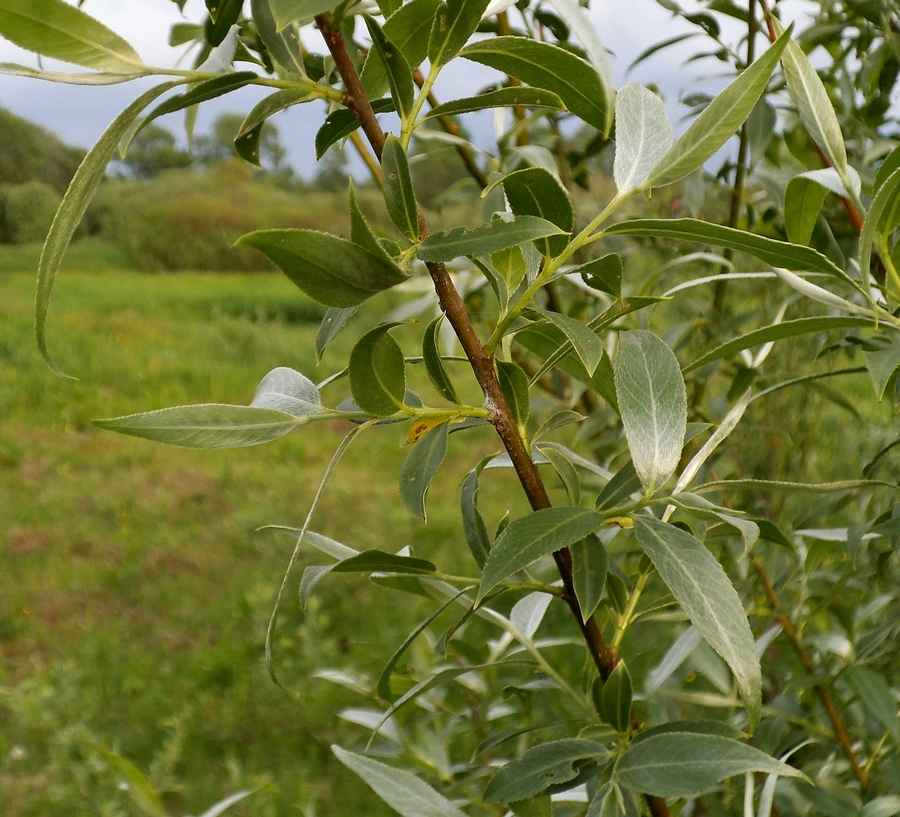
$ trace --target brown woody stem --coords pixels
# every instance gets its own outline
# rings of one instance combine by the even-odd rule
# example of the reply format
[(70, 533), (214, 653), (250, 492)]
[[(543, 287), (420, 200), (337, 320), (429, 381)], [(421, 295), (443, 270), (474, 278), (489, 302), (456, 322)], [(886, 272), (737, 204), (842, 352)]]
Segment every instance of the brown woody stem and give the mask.
[[(531, 506), (535, 511), (552, 507), (544, 483), (519, 431), (498, 380), (492, 354), (487, 353), (476, 332), (460, 295), (445, 265), (438, 262), (428, 262), (426, 266), (431, 277), (441, 308), (455, 332), (493, 414), (491, 421), (504, 446)], [(355, 67), (350, 58), (340, 31), (332, 27), (329, 16), (322, 14), (315, 18), (344, 83), (346, 91), (345, 104), (356, 116), (375, 154), (380, 158), (386, 137), (368, 100)], [(595, 619), (591, 618), (584, 623), (573, 585), (571, 554), (567, 548), (553, 554), (563, 585), (562, 597), (576, 619), (595, 665), (603, 678), (608, 678), (618, 662), (618, 655), (606, 641)], [(664, 799), (649, 796), (645, 799), (654, 817), (669, 817), (670, 813)], [(419, 216), (420, 239), (428, 236), (429, 229), (420, 211)]]

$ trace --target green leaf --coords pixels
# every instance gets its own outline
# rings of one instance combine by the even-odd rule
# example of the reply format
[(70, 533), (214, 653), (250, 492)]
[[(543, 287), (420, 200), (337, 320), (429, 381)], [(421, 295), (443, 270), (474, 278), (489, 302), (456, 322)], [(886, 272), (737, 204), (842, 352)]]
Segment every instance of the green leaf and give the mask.
[(332, 572), (341, 573), (365, 573), (380, 572), (412, 575), (433, 574), (436, 569), (435, 565), (428, 561), (416, 558), (401, 556), (377, 550), (366, 550), (345, 559), (332, 566)]
[(95, 19), (79, 9), (59, 0), (0, 0), (0, 35), (21, 48), (52, 58), (98, 70), (126, 74), (144, 73), (146, 67), (138, 54), (126, 41)]
[(846, 673), (848, 680), (858, 695), (866, 710), (888, 731), (895, 743), (900, 743), (900, 715), (898, 715), (898, 704), (888, 683), (882, 675), (866, 667), (860, 666), (853, 666), (848, 669)]
[(356, 403), (364, 411), (376, 417), (389, 416), (404, 408), (406, 389), (404, 356), (399, 346), (390, 335), (389, 330), (396, 324), (388, 323), (376, 327), (364, 335), (357, 343), (350, 355), (349, 370), (351, 392)]
[(569, 195), (556, 176), (541, 167), (529, 167), (509, 173), (502, 181), (506, 198), (513, 213), (517, 216), (538, 216), (554, 224), (567, 235), (552, 236), (541, 242), (536, 242), (537, 247), (546, 255), (554, 256), (562, 253), (568, 244), (568, 235), (572, 232), (574, 225), (574, 211)]
[(446, 454), (449, 434), (449, 422), (444, 422), (429, 430), (422, 439), (414, 443), (401, 468), (400, 475), (400, 493), (406, 507), (414, 514), (421, 517), (427, 521), (425, 502), (426, 493), (431, 481), (437, 472)]
[(290, 107), (316, 99), (317, 95), (303, 89), (289, 89), (279, 91), (265, 98), (254, 107), (244, 119), (234, 139), (234, 146), (237, 153), (246, 161), (261, 168), (259, 148), (259, 141), (263, 125), (267, 119), (276, 113)]
[(616, 142), (614, 165), (614, 178), (619, 195), (623, 195), (641, 187), (655, 168), (671, 149), (674, 143), (674, 130), (663, 103), (659, 96), (636, 82), (631, 81), (618, 91), (615, 104)]
[(516, 364), (512, 362), (497, 361), (496, 366), (499, 383), (511, 411), (513, 418), (518, 426), (522, 427), (526, 424), (530, 414), (529, 381), (524, 371)]
[(359, 206), (355, 192), (355, 186), (351, 178), (350, 183), (350, 241), (383, 260), (389, 264), (394, 265), (393, 259), (384, 248), (372, 231)]
[(630, 459), (612, 478), (601, 491), (597, 498), (595, 506), (598, 511), (607, 511), (626, 503), (631, 502), (632, 495), (640, 491), (642, 486), (632, 461)]
[(464, 477), (461, 493), (461, 510), (465, 535), (468, 546), (472, 555), (479, 567), (483, 567), (487, 560), (491, 549), (491, 541), (483, 518), (477, 506), (477, 497), (479, 486), (479, 476), (477, 470), (473, 469)]
[(803, 318), (764, 327), (753, 331), (720, 345), (705, 353), (685, 367), (684, 372), (687, 373), (711, 362), (728, 357), (740, 351), (767, 343), (811, 333), (839, 329), (866, 326), (871, 326), (872, 321), (864, 318), (833, 316)]
[(401, 51), (389, 40), (376, 21), (368, 16), (364, 16), (365, 21), (372, 43), (372, 50), (381, 62), (382, 68), (387, 77), (393, 99), (398, 113), (403, 121), (409, 116), (414, 104), (413, 78), (412, 71)]
[(565, 487), (570, 505), (580, 505), (580, 481), (574, 465), (565, 452), (551, 443), (545, 443), (537, 446), (539, 451), (544, 455), (551, 464)]
[[(804, 52), (796, 42), (789, 40), (782, 56), (782, 67), (789, 92), (804, 126), (816, 144), (821, 148), (841, 177), (846, 178), (848, 171), (847, 154), (839, 122), (825, 86)], [(786, 35), (782, 34), (778, 40), (783, 40)]]
[(274, 440), (288, 433), (305, 421), (283, 411), (258, 407), (218, 404), (203, 404), (188, 406), (180, 406), (115, 418), (93, 420), (94, 425), (104, 429), (180, 447), (210, 449), (250, 446)]
[[(388, 17), (382, 27), (383, 33), (404, 56), (410, 68), (417, 68), (426, 57), (429, 36), (438, 7), (441, 5), (440, 0), (411, 0)], [(370, 52), (363, 67), (361, 79), (368, 96), (372, 98), (382, 95), (389, 86), (382, 61)]]
[(630, 720), (633, 691), (631, 678), (624, 661), (620, 660), (608, 678), (603, 685), (601, 696), (601, 704), (603, 716), (607, 723), (619, 732), (627, 732), (631, 725)]
[(260, 251), (278, 266), (294, 284), (315, 300), (332, 307), (349, 307), (358, 305), (373, 295), (406, 280), (406, 276), (392, 263), (347, 240), (325, 233), (309, 230), (288, 229), (256, 231), (242, 236), (237, 243), (250, 246)]
[(296, 27), (283, 26), (279, 29), (272, 8), (273, 4), (272, 0), (251, 0), (251, 10), (253, 21), (260, 38), (273, 59), (286, 70), (294, 74), (305, 77), (306, 73), (303, 63), (302, 49)]
[(744, 743), (720, 736), (689, 733), (671, 733), (658, 735), (632, 744), (619, 759), (616, 769), (616, 779), (623, 785), (636, 791), (667, 798), (688, 798), (711, 788), (725, 778), (748, 772), (759, 772), (781, 776), (802, 777), (800, 772), (757, 749)]
[(749, 479), (713, 480), (694, 489), (694, 493), (706, 493), (716, 491), (764, 491), (821, 493), (840, 492), (858, 489), (866, 489), (878, 486), (896, 489), (896, 484), (877, 480), (848, 480), (825, 483), (803, 483), (773, 480)]
[(239, 791), (221, 800), (202, 813), (197, 817), (218, 817), (232, 806), (249, 796), (260, 790), (261, 787), (256, 789)]
[(879, 401), (883, 400), (886, 391), (900, 367), (900, 337), (895, 333), (886, 336), (878, 335), (868, 338), (868, 343), (876, 348), (862, 350), (866, 365), (874, 385)]
[(639, 543), (697, 630), (730, 667), (737, 681), (752, 729), (758, 724), (761, 710), (761, 671), (753, 636), (739, 597), (721, 566), (699, 541), (681, 529), (648, 516), (635, 516), (634, 529)]
[(601, 338), (581, 321), (564, 314), (547, 310), (535, 309), (534, 311), (541, 315), (555, 325), (565, 334), (585, 368), (589, 376), (593, 376), (603, 356), (604, 352)]
[(747, 253), (772, 265), (796, 271), (814, 271), (823, 272), (845, 281), (849, 280), (846, 273), (818, 251), (736, 229), (695, 219), (636, 219), (615, 224), (605, 230), (604, 235), (641, 235), (704, 243)]
[(70, 241), (97, 187), (105, 176), (106, 168), (124, 134), (128, 131), (141, 112), (155, 99), (183, 81), (175, 80), (150, 89), (129, 105), (111, 124), (81, 162), (66, 192), (54, 218), (42, 249), (38, 271), (35, 307), (35, 336), (39, 352), (47, 364), (58, 374), (63, 374), (51, 361), (46, 344), (46, 321), (54, 280)]
[(547, 108), (557, 110), (565, 110), (565, 106), (559, 96), (545, 89), (517, 86), (481, 93), (475, 96), (451, 101), (437, 106), (422, 117), (422, 121), (444, 116), (450, 116), (487, 109), (491, 110), (503, 107), (514, 107)]
[(407, 771), (399, 769), (343, 749), (333, 744), (332, 750), (338, 760), (356, 774), (386, 803), (403, 817), (467, 817), (464, 813), (430, 786)]
[(790, 38), (790, 31), (780, 37), (763, 56), (746, 69), (714, 99), (694, 121), (657, 166), (641, 188), (658, 187), (674, 183), (701, 167), (733, 136), (747, 118), (766, 88), (769, 78), (774, 70)]
[(621, 257), (615, 253), (609, 253), (598, 259), (593, 260), (571, 270), (571, 274), (580, 274), (584, 283), (593, 288), (611, 295), (617, 299), (621, 298), (621, 285), (623, 270), (623, 263)]
[(160, 116), (188, 108), (203, 102), (226, 94), (243, 87), (258, 79), (257, 73), (247, 71), (222, 74), (211, 79), (193, 83), (186, 92), (174, 96), (167, 99), (149, 113), (142, 122), (136, 133)]
[(543, 509), (511, 522), (496, 540), (484, 568), (477, 601), (481, 601), (487, 593), (505, 579), (544, 556), (570, 546), (588, 536), (601, 526), (603, 519), (599, 514), (588, 509), (568, 506)]
[(608, 569), (608, 555), (603, 543), (594, 533), (584, 539), (571, 545), (573, 585), (583, 621), (586, 622), (593, 614), (599, 605), (605, 588)]
[(326, 349), (350, 319), (357, 312), (357, 307), (350, 307), (346, 308), (329, 308), (326, 313), (318, 329), (315, 341), (315, 346), (317, 363), (320, 362)]
[[(315, 139), (316, 158), (320, 160), (329, 147), (357, 130), (360, 126), (360, 122), (351, 110), (344, 108), (340, 108), (329, 114), (317, 132)], [(373, 100), (371, 104), (374, 112), (379, 113), (391, 112), (396, 109), (392, 98)]]
[(303, 22), (310, 22), (314, 16), (323, 12), (329, 11), (339, 5), (333, 0), (270, 0), (271, 10), (276, 22), (276, 26), (279, 31), (291, 23), (299, 20)]
[(440, 326), (444, 317), (443, 312), (426, 327), (423, 339), (423, 359), (427, 375), (435, 388), (444, 399), (456, 404), (460, 403), (453, 382), (446, 373), (439, 347), (440, 341)]
[(718, 519), (735, 528), (740, 534), (745, 546), (744, 556), (750, 550), (759, 538), (761, 530), (755, 521), (741, 517), (740, 513), (717, 505), (693, 493), (678, 493), (671, 497), (672, 503), (690, 515), (702, 519)]
[(621, 333), (614, 368), (616, 390), (625, 433), (634, 466), (648, 497), (656, 493), (675, 471), (681, 455), (686, 427), (687, 402), (685, 385), (677, 359), (669, 347), (661, 339), (643, 329)]
[(148, 817), (166, 817), (166, 812), (158, 795), (145, 775), (129, 762), (115, 754), (101, 747), (96, 747), (100, 753), (122, 777), (127, 787), (128, 794), (137, 807)]
[(304, 375), (288, 367), (279, 367), (270, 371), (260, 382), (250, 405), (254, 407), (273, 409), (299, 418), (311, 416), (322, 411), (321, 399), (316, 385)]
[(385, 204), (389, 215), (397, 229), (412, 241), (417, 241), (419, 234), (419, 214), (407, 157), (401, 143), (393, 134), (389, 134), (385, 142), (382, 155), (383, 178), (382, 185)]
[(439, 6), (435, 15), (428, 42), (427, 54), (433, 70), (443, 66), (457, 55), (477, 28), (490, 0), (447, 0)]
[(564, 232), (553, 223), (533, 216), (520, 216), (509, 222), (497, 219), (473, 228), (459, 227), (447, 232), (433, 233), (418, 246), (418, 257), (423, 261), (450, 261), (459, 256), (478, 255), (488, 255), (525, 242), (549, 236), (560, 235)]
[(548, 90), (558, 95), (571, 112), (604, 134), (608, 133), (612, 119), (608, 99), (608, 94), (597, 71), (585, 61), (563, 48), (524, 37), (499, 36), (472, 43), (460, 52), (460, 56), (483, 64), (519, 79), (528, 85)]
[(817, 221), (823, 203), (828, 191), (824, 187), (809, 179), (802, 176), (795, 176), (787, 185), (784, 196), (784, 218), (788, 236), (791, 242), (800, 245), (809, 245), (813, 230)]
[(894, 229), (897, 225), (891, 217), (897, 206), (897, 191), (900, 186), (900, 170), (897, 170), (883, 182), (873, 199), (863, 223), (859, 241), (859, 257), (860, 271), (864, 281), (868, 281), (871, 258), (872, 244), (882, 235)]
[(896, 795), (884, 795), (886, 796), (877, 797), (867, 803), (859, 813), (858, 817), (894, 817), (900, 813), (900, 796)]
[(541, 793), (550, 787), (577, 779), (583, 762), (603, 760), (608, 757), (608, 752), (602, 744), (592, 741), (577, 739), (564, 739), (541, 744), (528, 750), (519, 759), (509, 762), (495, 774), (485, 790), (484, 799), (486, 803), (507, 803), (528, 798)]

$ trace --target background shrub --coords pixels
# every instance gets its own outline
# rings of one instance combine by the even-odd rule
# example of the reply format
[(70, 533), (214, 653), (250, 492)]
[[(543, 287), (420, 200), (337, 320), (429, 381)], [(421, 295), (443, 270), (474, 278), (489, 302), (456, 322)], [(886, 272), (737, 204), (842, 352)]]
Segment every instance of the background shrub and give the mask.
[(61, 201), (61, 196), (48, 184), (35, 179), (21, 184), (0, 186), (0, 242), (12, 244), (24, 244), (43, 240), (49, 228), (55, 213)]

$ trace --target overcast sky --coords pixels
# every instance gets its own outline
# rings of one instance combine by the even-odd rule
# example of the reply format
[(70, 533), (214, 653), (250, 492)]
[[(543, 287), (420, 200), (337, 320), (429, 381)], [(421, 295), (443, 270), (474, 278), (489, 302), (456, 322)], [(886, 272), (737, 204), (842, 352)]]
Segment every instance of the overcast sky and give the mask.
[[(672, 16), (653, 0), (593, 0), (590, 12), (607, 47), (613, 52), (617, 87), (629, 79), (659, 84), (667, 94), (671, 114), (677, 118), (679, 111), (676, 103), (678, 89), (698, 73), (698, 66), (681, 66), (694, 47), (689, 40), (680, 50), (670, 49), (653, 56), (626, 77), (625, 70), (634, 58), (651, 44), (692, 29)], [(159, 79), (138, 80), (124, 85), (101, 87), (70, 86), (11, 76), (0, 76), (0, 106), (52, 130), (67, 142), (87, 148), (98, 138), (108, 124), (132, 99)], [(205, 12), (203, 0), (187, 0), (183, 17), (172, 0), (85, 0), (82, 8), (130, 42), (148, 65), (171, 67), (184, 59), (184, 50), (170, 48), (167, 44), (171, 24), (181, 21), (201, 22)], [(298, 106), (274, 118), (294, 168), (308, 176), (314, 172), (313, 138), (322, 116), (310, 117), (307, 106)], [(472, 63), (459, 59), (443, 72), (437, 92), (441, 101), (469, 95), (489, 79), (490, 73)], [(247, 89), (200, 106), (197, 129), (204, 131), (219, 112), (229, 110), (244, 113), (264, 94), (261, 90)], [(0, 39), (0, 61), (35, 67), (39, 64), (36, 56)], [(706, 88), (715, 87), (716, 61), (707, 61), (700, 73), (705, 76)], [(476, 124), (476, 138), (485, 143), (490, 137), (490, 119), (484, 118)], [(176, 133), (182, 126), (182, 114), (173, 114), (160, 121)], [(794, 0), (797, 10), (816, 4)], [(53, 64), (55, 70), (72, 70), (71, 66)], [(692, 0), (682, 0), (685, 7), (696, 5)], [(736, 42), (740, 32), (734, 30), (733, 38)]]

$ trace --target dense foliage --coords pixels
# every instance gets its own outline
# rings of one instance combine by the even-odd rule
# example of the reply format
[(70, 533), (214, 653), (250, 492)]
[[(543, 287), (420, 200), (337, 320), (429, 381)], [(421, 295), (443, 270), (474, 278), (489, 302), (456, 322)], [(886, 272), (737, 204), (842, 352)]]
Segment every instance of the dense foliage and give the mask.
[[(372, 679), (335, 666), (322, 669), (372, 700), (356, 717), (369, 739), (333, 754), (399, 814), (635, 815), (900, 814), (900, 723), (897, 712), (897, 439), (888, 419), (900, 365), (896, 233), (900, 156), (889, 101), (899, 71), (892, 40), (898, 21), (892, 3), (824, 4), (795, 30), (763, 3), (708, 2), (699, 14), (661, 3), (697, 28), (697, 49), (730, 66), (735, 79), (714, 98), (697, 97), (698, 114), (678, 137), (658, 94), (632, 81), (615, 91), (605, 50), (583, 8), (570, 0), (517, 4), (479, 0), (384, 0), (373, 6), (310, 0), (209, 1), (205, 25), (179, 27), (176, 38), (201, 43), (195, 70), (152, 70), (116, 34), (60, 0), (42, 0), (28, 16), (9, 4), (0, 16), (0, 33), (31, 49), (97, 70), (91, 81), (121, 81), (148, 74), (174, 77), (144, 93), (115, 120), (77, 172), (47, 239), (39, 271), (36, 326), (39, 349), (52, 366), (45, 334), (51, 287), (63, 253), (113, 152), (158, 117), (253, 83), (274, 89), (240, 124), (234, 144), (241, 157), (258, 164), (262, 123), (283, 108), (321, 98), (333, 107), (317, 136), (318, 155), (343, 138), (352, 142), (381, 186), (392, 233), (375, 232), (349, 189), (349, 237), (306, 229), (256, 229), (238, 242), (272, 259), (302, 291), (328, 308), (316, 341), (316, 356), (327, 359), (337, 334), (353, 334), (352, 349), (319, 385), (286, 364), (264, 375), (250, 405), (198, 404), (97, 421), (100, 427), (179, 446), (220, 449), (269, 442), (314, 422), (347, 427), (306, 517), (291, 531), (298, 541), (268, 628), (266, 654), (273, 681), (295, 687), (277, 638), (281, 595), (298, 589), (305, 604), (351, 573), (365, 575), (385, 594), (384, 611), (408, 598), (427, 597), (432, 609)], [(316, 507), (344, 453), (398, 423), (408, 426), (409, 451), (399, 473), (400, 501), (425, 520), (428, 492), (449, 450), (492, 440), (497, 450), (473, 462), (461, 485), (458, 557), (439, 565), (394, 541), (339, 542), (313, 529)], [(409, 154), (429, 123), (441, 126), (489, 208), (483, 223), (433, 233), (418, 203)], [(476, 96), (437, 104), (432, 91), (441, 71), (457, 57), (492, 68), (502, 79)], [(507, 112), (508, 128), (488, 158), (466, 141), (453, 118), (484, 109)], [(513, 473), (531, 510), (487, 517), (478, 498)], [(148, 814), (163, 809), (136, 769), (112, 757)], [(386, 314), (357, 308), (396, 287), (421, 296)], [(325, 48), (318, 56), (302, 47), (297, 28), (314, 22)], [(712, 180), (706, 167), (737, 132), (738, 150)], [(301, 550), (323, 555), (296, 580), (291, 569)], [(611, 157), (612, 180), (591, 178), (590, 159)], [(670, 218), (659, 218), (653, 199), (673, 190)], [(746, 36), (729, 45), (721, 22), (737, 20)], [(817, 72), (807, 55), (816, 47), (829, 63)]]

